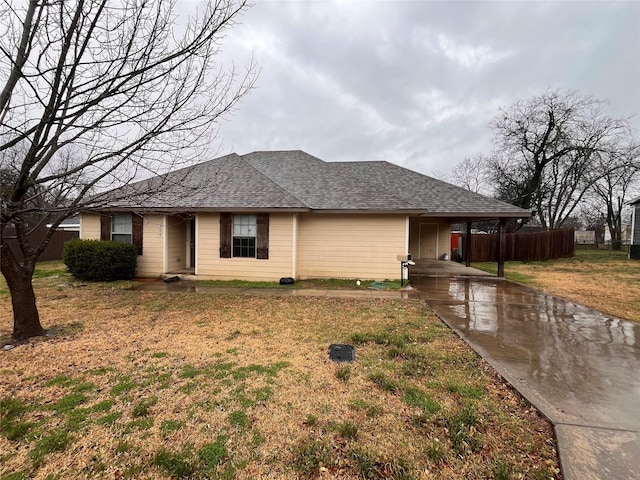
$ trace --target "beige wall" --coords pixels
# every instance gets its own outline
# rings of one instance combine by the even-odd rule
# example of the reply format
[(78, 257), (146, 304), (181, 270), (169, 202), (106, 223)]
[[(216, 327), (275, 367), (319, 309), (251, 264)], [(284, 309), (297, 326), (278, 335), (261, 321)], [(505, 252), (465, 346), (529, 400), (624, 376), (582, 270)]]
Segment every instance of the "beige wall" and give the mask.
[[(164, 218), (160, 215), (145, 215), (143, 218), (143, 255), (138, 256), (137, 262), (136, 275), (142, 277), (149, 277), (158, 276), (163, 273), (164, 249), (163, 241), (164, 223)], [(86, 213), (82, 213), (80, 217), (80, 238), (91, 240), (100, 240), (100, 216), (96, 214)]]
[(288, 213), (278, 214), (273, 212), (269, 216), (269, 259), (261, 260), (249, 258), (220, 258), (219, 251), (220, 227), (219, 214), (198, 214), (196, 222), (196, 273), (200, 279), (243, 279), (257, 281), (276, 281), (283, 277), (293, 276), (293, 225), (294, 214)]
[(136, 274), (141, 277), (153, 277), (161, 275), (164, 271), (164, 242), (165, 220), (163, 215), (145, 215), (143, 218), (143, 255), (138, 257)]
[(86, 213), (82, 213), (80, 216), (80, 229), (79, 238), (87, 240), (100, 240), (100, 216), (96, 214)]
[[(269, 229), (269, 260), (241, 258), (219, 258), (219, 214), (198, 214), (196, 221), (196, 275), (202, 279), (242, 279), (258, 281), (264, 280), (273, 281), (283, 277), (310, 278), (356, 278), (382, 280), (399, 278), (399, 262), (396, 255), (407, 253), (407, 217), (402, 215), (368, 215), (271, 213)], [(187, 251), (187, 224), (176, 217), (157, 215), (144, 215), (143, 255), (138, 258), (137, 276), (152, 277), (185, 268)], [(417, 255), (416, 222), (439, 223), (439, 254), (449, 251), (449, 223), (442, 221), (411, 219), (409, 251)], [(100, 239), (100, 226), (99, 215), (83, 214), (81, 218), (81, 238)], [(294, 249), (294, 239), (299, 245)]]
[(407, 224), (406, 217), (401, 215), (369, 215), (301, 214), (298, 223), (298, 277), (303, 278), (356, 278), (382, 280), (400, 278), (400, 267), (397, 255), (406, 253), (407, 243)]
[(445, 254), (450, 255), (450, 242), (451, 230), (450, 223), (444, 219), (420, 217), (412, 217), (410, 220), (410, 229), (409, 250), (416, 259), (424, 258), (433, 259), (440, 259)]

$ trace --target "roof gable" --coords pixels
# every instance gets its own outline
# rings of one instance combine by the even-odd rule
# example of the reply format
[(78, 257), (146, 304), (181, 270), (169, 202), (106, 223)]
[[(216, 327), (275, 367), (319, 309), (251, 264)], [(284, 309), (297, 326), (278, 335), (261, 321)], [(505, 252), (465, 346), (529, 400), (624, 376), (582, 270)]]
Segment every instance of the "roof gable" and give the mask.
[[(222, 157), (136, 183), (113, 192), (123, 199), (109, 204), (113, 207), (124, 206), (131, 208), (166, 209), (250, 209), (283, 208), (298, 209), (307, 207), (300, 200), (288, 193), (268, 177), (262, 174), (236, 153)], [(152, 193), (136, 195), (135, 192), (147, 192)]]

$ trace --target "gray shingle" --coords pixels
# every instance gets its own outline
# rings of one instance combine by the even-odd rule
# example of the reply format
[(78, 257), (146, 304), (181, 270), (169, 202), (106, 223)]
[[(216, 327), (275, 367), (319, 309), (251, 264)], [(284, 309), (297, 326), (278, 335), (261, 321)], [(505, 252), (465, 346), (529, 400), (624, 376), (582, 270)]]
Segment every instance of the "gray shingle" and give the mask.
[(480, 216), (484, 214), (527, 215), (525, 211), (513, 206), (469, 191), (384, 161), (366, 162), (325, 162), (302, 151), (259, 151), (242, 156), (232, 154), (147, 180), (113, 191), (110, 206), (116, 207), (177, 210), (218, 209), (249, 210), (254, 209), (325, 210), (393, 212), (421, 212), (428, 214)]
[(416, 209), (424, 210), (433, 214), (455, 214), (470, 213), (474, 214), (493, 213), (524, 215), (529, 214), (525, 210), (498, 200), (481, 195), (451, 184), (404, 168), (385, 161), (366, 161), (362, 162), (337, 162), (328, 164), (343, 175), (357, 178), (381, 189), (392, 191), (396, 195), (412, 205)]
[(261, 172), (312, 209), (317, 210), (372, 210), (377, 211), (407, 209), (411, 209), (411, 204), (396, 196), (391, 191), (382, 190), (376, 186), (369, 183), (345, 174), (333, 168), (333, 164), (325, 162), (302, 151), (285, 151), (283, 152), (255, 152), (241, 157)]
[[(205, 162), (170, 173), (166, 175), (152, 178), (112, 192), (122, 198), (121, 202), (110, 202), (110, 206), (124, 206), (155, 209), (232, 209), (283, 208), (295, 209), (306, 208), (298, 199), (291, 195), (236, 154), (230, 155)], [(151, 194), (132, 195), (132, 191), (145, 192), (150, 188)]]

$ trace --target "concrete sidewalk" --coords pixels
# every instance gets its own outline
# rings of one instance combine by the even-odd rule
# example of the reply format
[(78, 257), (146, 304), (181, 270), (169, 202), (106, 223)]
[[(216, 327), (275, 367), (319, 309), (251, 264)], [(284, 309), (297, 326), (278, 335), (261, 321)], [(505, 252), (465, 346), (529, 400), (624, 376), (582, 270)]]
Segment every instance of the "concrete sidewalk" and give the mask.
[(454, 330), (510, 383), (555, 425), (561, 466), (566, 480), (640, 479), (640, 323), (624, 321), (552, 296), (497, 278), (458, 278), (442, 276), (411, 279), (418, 295)]

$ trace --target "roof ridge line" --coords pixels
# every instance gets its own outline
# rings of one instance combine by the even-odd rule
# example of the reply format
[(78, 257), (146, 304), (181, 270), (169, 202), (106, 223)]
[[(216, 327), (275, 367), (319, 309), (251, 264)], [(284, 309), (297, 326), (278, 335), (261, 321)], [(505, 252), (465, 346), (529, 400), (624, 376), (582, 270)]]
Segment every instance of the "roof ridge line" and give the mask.
[[(306, 202), (302, 200), (296, 195), (281, 185), (277, 182), (271, 177), (259, 169), (244, 157), (251, 155), (255, 153), (266, 152), (273, 152), (271, 151), (256, 151), (243, 155), (239, 155), (240, 159), (254, 170), (263, 177), (267, 179), (281, 191), (293, 198), (297, 201), (305, 208), (312, 209)], [(300, 150), (287, 150), (287, 152), (292, 151), (302, 151)], [(324, 160), (318, 159), (322, 161)]]

